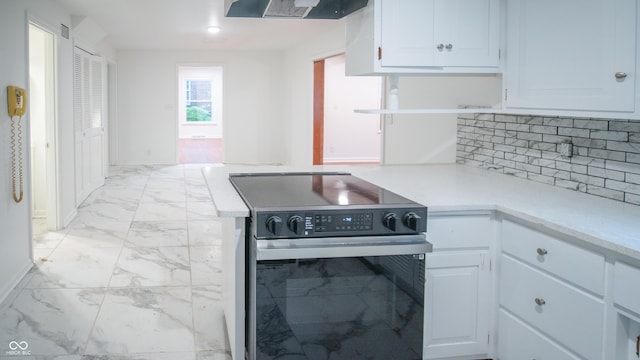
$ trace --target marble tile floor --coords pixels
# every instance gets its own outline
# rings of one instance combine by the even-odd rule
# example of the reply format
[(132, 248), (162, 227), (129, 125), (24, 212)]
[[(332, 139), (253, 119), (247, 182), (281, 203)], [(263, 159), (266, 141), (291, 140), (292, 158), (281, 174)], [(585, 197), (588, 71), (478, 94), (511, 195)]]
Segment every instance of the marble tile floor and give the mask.
[(231, 360), (221, 304), (220, 227), (201, 172), (201, 165), (112, 167), (105, 185), (92, 193), (82, 204), (70, 226), (60, 231), (46, 231), (41, 221), (34, 221), (34, 266), (8, 298), (0, 305), (0, 359), (73, 360), (113, 359), (118, 360)]

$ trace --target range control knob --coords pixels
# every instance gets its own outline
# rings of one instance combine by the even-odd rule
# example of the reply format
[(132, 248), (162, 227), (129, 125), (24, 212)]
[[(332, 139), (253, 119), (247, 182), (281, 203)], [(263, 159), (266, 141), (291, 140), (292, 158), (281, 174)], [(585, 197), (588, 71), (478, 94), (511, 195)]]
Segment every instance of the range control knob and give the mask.
[(302, 216), (296, 215), (292, 215), (294, 216), (289, 217), (287, 225), (288, 225), (289, 230), (296, 234), (297, 235), (302, 235), (304, 231), (305, 227), (304, 220)]
[(394, 213), (388, 213), (384, 215), (383, 221), (383, 225), (390, 230), (395, 231), (396, 231), (397, 221), (398, 219), (396, 214)]
[(282, 229), (282, 224), (283, 222), (281, 217), (274, 215), (267, 218), (266, 223), (267, 230), (272, 234), (278, 236), (280, 233)]
[(419, 215), (414, 212), (407, 212), (403, 217), (403, 222), (405, 226), (414, 231), (418, 231), (421, 218)]

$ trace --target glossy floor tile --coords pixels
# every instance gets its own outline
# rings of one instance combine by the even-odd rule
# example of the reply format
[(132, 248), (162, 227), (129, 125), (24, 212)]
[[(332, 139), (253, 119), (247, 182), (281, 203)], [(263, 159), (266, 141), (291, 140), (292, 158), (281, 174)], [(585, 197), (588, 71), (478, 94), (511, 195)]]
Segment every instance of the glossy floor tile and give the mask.
[(175, 166), (113, 166), (105, 185), (92, 193), (78, 209), (78, 214), (67, 229), (48, 232), (46, 221), (34, 219), (34, 266), (0, 307), (0, 359), (67, 360), (231, 360), (221, 301), (220, 235), (221, 229), (200, 171), (202, 165), (179, 165)]

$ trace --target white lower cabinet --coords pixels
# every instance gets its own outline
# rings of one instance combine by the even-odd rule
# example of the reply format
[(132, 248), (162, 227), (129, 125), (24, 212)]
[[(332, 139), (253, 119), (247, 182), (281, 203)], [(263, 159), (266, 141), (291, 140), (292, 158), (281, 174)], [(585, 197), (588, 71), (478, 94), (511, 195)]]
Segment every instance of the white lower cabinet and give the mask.
[(619, 261), (615, 263), (614, 270), (614, 302), (618, 305), (635, 313), (640, 314), (640, 269)]
[[(498, 303), (500, 310), (498, 325), (498, 359), (603, 359), (605, 332), (605, 256), (598, 252), (579, 246), (575, 239), (556, 237), (532, 227), (504, 219), (502, 223), (500, 241), (502, 253), (499, 259)], [(518, 333), (527, 333), (529, 336), (519, 336)]]
[(623, 253), (599, 247), (592, 243), (584, 242), (574, 234), (564, 234), (539, 224), (532, 223), (504, 213), (448, 212), (429, 216), (427, 238), (433, 245), (433, 253), (428, 254), (426, 260), (424, 359), (470, 360), (491, 358), (497, 360), (638, 360), (640, 344), (640, 261)]
[(513, 359), (536, 360), (578, 360), (579, 358), (573, 355), (559, 346), (552, 342), (546, 337), (536, 330), (504, 310), (500, 310), (498, 321), (498, 337), (499, 341), (498, 346), (499, 359), (509, 360)]
[(640, 318), (626, 313), (618, 312), (615, 321), (615, 338), (614, 347), (607, 355), (606, 359), (619, 360), (637, 360), (640, 356)]
[(520, 224), (505, 220), (502, 225), (502, 251), (534, 267), (578, 286), (597, 295), (602, 296), (604, 291), (605, 261), (603, 255), (574, 245)]
[[(584, 293), (573, 287), (553, 277), (516, 260), (504, 254), (501, 259), (500, 280), (499, 284), (500, 292), (499, 301), (501, 307), (507, 310), (549, 337), (586, 359), (601, 359), (603, 347), (604, 303), (599, 299)], [(522, 339), (523, 344), (528, 340)]]
[(463, 215), (429, 215), (427, 237), (434, 247), (434, 252), (426, 256), (424, 352), (424, 359), (485, 359), (491, 356), (490, 331), (495, 323), (492, 319), (496, 312), (492, 311), (493, 297), (493, 285), (491, 269), (491, 248), (495, 240), (494, 222), (492, 213), (467, 213)]
[(640, 268), (621, 261), (616, 261), (614, 265), (613, 284), (613, 297), (614, 309), (616, 313), (615, 326), (615, 348), (611, 354), (615, 360), (635, 360), (640, 359)]
[(491, 283), (489, 267), (489, 258), (487, 250), (471, 252), (457, 253), (453, 252), (429, 254), (426, 259), (425, 328), (424, 354), (427, 359), (433, 359), (479, 355), (487, 354), (489, 350), (490, 308)]

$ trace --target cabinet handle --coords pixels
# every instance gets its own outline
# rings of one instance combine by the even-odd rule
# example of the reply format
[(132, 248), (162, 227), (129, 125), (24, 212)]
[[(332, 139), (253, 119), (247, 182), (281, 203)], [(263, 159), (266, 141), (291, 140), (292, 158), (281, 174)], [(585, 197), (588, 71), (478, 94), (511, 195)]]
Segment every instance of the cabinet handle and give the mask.
[(540, 298), (535, 298), (535, 300), (534, 300), (536, 304), (536, 305), (541, 306), (546, 304), (546, 301), (544, 299)]
[(440, 43), (442, 44), (438, 44), (437, 47), (438, 50), (441, 51), (444, 49), (444, 44)]
[(444, 47), (448, 50), (452, 50), (453, 45), (452, 44), (448, 44)]
[(624, 72), (616, 72), (614, 76), (615, 76), (616, 79), (625, 79), (627, 76), (628, 75)]
[(538, 248), (537, 251), (537, 253), (541, 256), (543, 256), (549, 253), (548, 252), (546, 249), (542, 248)]

